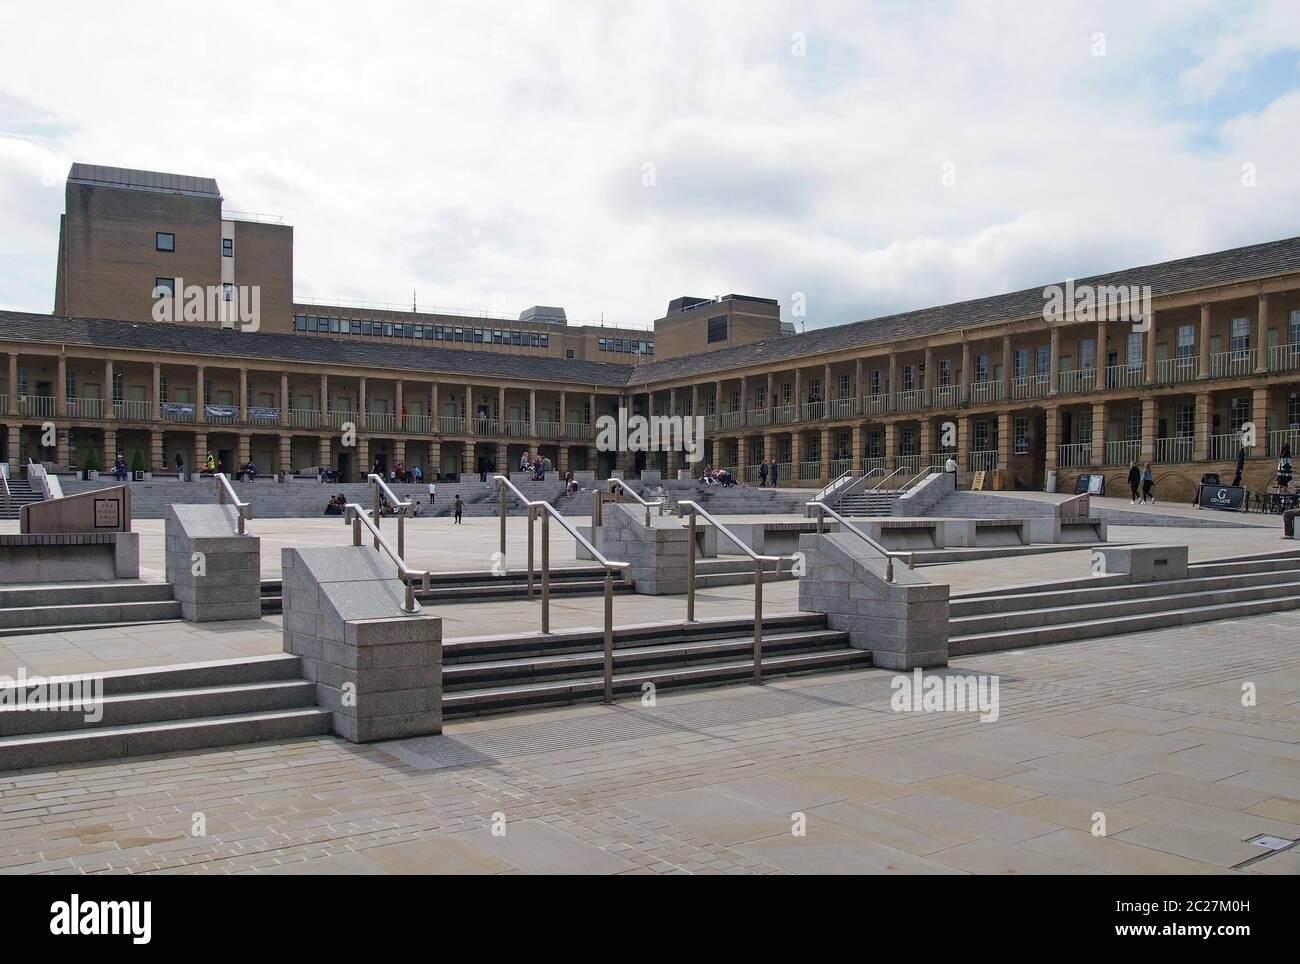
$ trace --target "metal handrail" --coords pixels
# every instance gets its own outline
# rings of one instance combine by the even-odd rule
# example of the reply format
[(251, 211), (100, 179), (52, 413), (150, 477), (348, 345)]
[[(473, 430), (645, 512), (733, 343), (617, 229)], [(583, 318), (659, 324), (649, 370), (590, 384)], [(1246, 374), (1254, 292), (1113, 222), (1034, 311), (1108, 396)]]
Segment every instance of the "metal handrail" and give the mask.
[(886, 581), (890, 583), (894, 582), (893, 559), (905, 560), (909, 569), (914, 569), (914, 552), (899, 552), (890, 550), (858, 528), (837, 512), (821, 502), (809, 501), (805, 506), (807, 515), (815, 509), (817, 514), (817, 533), (822, 535), (825, 531), (824, 515), (828, 514), (841, 525), (843, 529), (856, 535), (883, 556), (886, 562)]
[(4, 505), (7, 512), (11, 505), (11, 492), (8, 481), (7, 472), (0, 471), (0, 487), (3, 491)]
[(702, 516), (719, 532), (730, 540), (755, 562), (755, 584), (753, 666), (753, 684), (762, 684), (763, 590), (764, 562), (774, 562), (776, 575), (781, 573), (780, 563), (785, 557), (758, 554), (697, 503), (691, 500), (682, 500), (677, 503), (679, 516), (684, 508), (689, 510), (688, 530), (689, 534), (687, 561), (687, 621), (695, 622), (695, 559), (697, 544), (697, 515)]
[[(664, 510), (664, 500), (660, 499), (653, 502), (647, 501), (625, 484), (624, 480), (612, 477), (609, 481), (612, 493), (615, 486), (624, 494), (630, 497), (645, 508), (645, 527), (650, 528), (650, 508), (658, 507), (658, 514), (662, 517)], [(614, 493), (617, 497), (618, 493)]]
[(405, 585), (405, 596), (401, 611), (412, 614), (422, 611), (415, 599), (414, 590), (411, 580), (415, 577), (422, 577), (422, 590), (427, 593), (430, 587), (430, 572), (426, 570), (417, 570), (409, 566), (399, 552), (395, 550), (382, 534), (367, 510), (357, 503), (345, 503), (345, 510), (353, 528), (353, 546), (361, 546), (361, 526), (364, 524), (373, 537), (375, 549), (383, 549), (397, 566), (398, 575)]
[(404, 521), (408, 511), (412, 505), (411, 500), (401, 500), (388, 485), (381, 475), (374, 473), (368, 473), (367, 480), (371, 486), (373, 510), (373, 517), (376, 527), (380, 526), (382, 517), (381, 506), (381, 492), (398, 510), (398, 554), (404, 558)]
[(893, 478), (901, 472), (903, 468), (896, 468), (894, 471), (885, 476), (874, 486), (868, 491), (873, 492), (878, 491), (883, 484)]
[(631, 563), (610, 560), (585, 537), (553, 506), (545, 500), (529, 500), (506, 476), (494, 475), (500, 490), (500, 551), (503, 562), (506, 554), (506, 511), (510, 492), (528, 508), (528, 593), (531, 600), (533, 592), (534, 548), (533, 523), (540, 512), (542, 521), (541, 544), (541, 578), (542, 634), (550, 634), (550, 593), (549, 520), (553, 518), (606, 570), (604, 581), (603, 676), (603, 702), (613, 703), (613, 570), (625, 571), (631, 568)]
[(217, 501), (218, 506), (226, 503), (227, 498), (236, 510), (237, 516), (237, 531), (241, 536), (246, 534), (246, 519), (253, 517), (251, 503), (240, 500), (231, 483), (228, 476), (224, 473), (215, 473)]
[[(878, 473), (884, 475), (883, 469), (876, 467), (870, 469), (835, 493), (837, 504), (842, 504), (843, 500), (857, 488), (861, 486), (872, 476)], [(815, 498), (814, 501), (822, 501), (822, 499)]]
[(830, 482), (816, 493), (813, 498), (814, 501), (820, 501), (833, 492), (845, 478), (853, 474), (851, 470), (847, 470)]
[(942, 465), (931, 465), (924, 469), (916, 475), (903, 484), (897, 491), (901, 492), (905, 492), (913, 486), (917, 482), (933, 473), (942, 471)]

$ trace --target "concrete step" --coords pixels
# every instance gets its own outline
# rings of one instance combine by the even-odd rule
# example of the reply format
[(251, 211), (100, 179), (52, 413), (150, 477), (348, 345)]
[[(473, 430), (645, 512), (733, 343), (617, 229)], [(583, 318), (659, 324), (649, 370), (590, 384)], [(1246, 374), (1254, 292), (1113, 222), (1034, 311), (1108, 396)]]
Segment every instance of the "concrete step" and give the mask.
[[(186, 663), (150, 668), (105, 671), (100, 673), (31, 678), (24, 685), (28, 690), (49, 683), (90, 678), (99, 679), (104, 696), (146, 693), (156, 691), (302, 679), (301, 659), (291, 654), (277, 653), (266, 655)], [(14, 705), (16, 699), (14, 691), (22, 688), (16, 681), (0, 685), (0, 704)]]
[[(551, 706), (598, 700), (603, 696), (603, 677), (596, 676), (580, 679), (465, 690), (444, 694), (443, 705), (444, 717), (452, 718), (501, 712), (532, 707)], [(715, 686), (751, 680), (753, 671), (752, 660), (735, 660), (669, 669), (616, 673), (612, 686), (616, 695), (639, 694), (647, 681), (659, 689), (693, 686)], [(765, 678), (798, 674), (863, 668), (871, 665), (870, 652), (845, 648), (817, 652), (764, 656), (761, 667)]]
[(74, 601), (79, 604), (154, 601), (164, 601), (172, 599), (171, 585), (161, 583), (116, 581), (99, 583), (64, 583), (12, 588), (0, 588), (0, 609), (55, 606)]
[(0, 737), (0, 771), (53, 767), (97, 760), (195, 750), (214, 747), (310, 737), (330, 732), (331, 716), (328, 711), (315, 707), (309, 707), (78, 730)]
[(45, 704), (39, 709), (8, 706), (0, 707), (0, 736), (5, 736), (162, 722), (195, 718), (235, 715), (285, 709), (312, 707), (315, 703), (315, 684), (302, 680), (281, 680), (123, 694), (104, 696), (98, 705), (98, 719), (88, 717), (87, 709), (77, 701)]
[(987, 635), (1034, 627), (1097, 621), (1186, 609), (1190, 607), (1204, 608), (1285, 597), (1300, 598), (1300, 581), (1243, 587), (1169, 593), (1162, 595), (1141, 595), (1125, 599), (1102, 600), (1087, 603), (1037, 608), (1016, 608), (980, 615), (954, 617), (950, 619), (950, 632), (957, 636)]
[(29, 606), (0, 609), (0, 630), (18, 629), (45, 630), (52, 626), (80, 626), (127, 625), (141, 622), (181, 618), (180, 603), (174, 600), (105, 602), (100, 603)]
[(958, 656), (1135, 632), (1203, 622), (1231, 619), (1300, 608), (1300, 598), (1292, 595), (1204, 606), (1191, 605), (1181, 608), (1152, 613), (1143, 613), (997, 632), (950, 636), (949, 645), (950, 656)]
[[(444, 667), (443, 677), (444, 693), (461, 690), (557, 680), (586, 675), (603, 674), (603, 651), (585, 651), (540, 657), (466, 662)], [(615, 654), (615, 672), (648, 671), (688, 666), (706, 662), (734, 662), (752, 654), (753, 639), (751, 635), (619, 648)], [(764, 634), (763, 653), (814, 652), (843, 649), (849, 646), (849, 635), (844, 632), (823, 630), (809, 632)]]

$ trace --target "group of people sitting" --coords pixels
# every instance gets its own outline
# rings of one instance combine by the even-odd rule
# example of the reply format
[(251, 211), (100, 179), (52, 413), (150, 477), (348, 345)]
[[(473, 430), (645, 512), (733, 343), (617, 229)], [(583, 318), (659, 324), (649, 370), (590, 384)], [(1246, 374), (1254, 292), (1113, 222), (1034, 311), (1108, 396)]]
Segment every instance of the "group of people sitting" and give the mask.
[(707, 485), (718, 485), (724, 487), (733, 487), (738, 483), (729, 471), (723, 468), (716, 468), (708, 465), (705, 470), (703, 475), (700, 481)]
[(519, 471), (523, 473), (529, 473), (534, 481), (543, 481), (546, 473), (552, 470), (552, 465), (549, 458), (543, 458), (539, 452), (533, 454), (526, 451), (520, 456)]
[[(329, 499), (324, 511), (324, 515), (342, 515), (346, 513), (347, 500), (345, 494), (339, 493)], [(400, 509), (385, 496), (381, 496), (380, 509), (381, 515), (397, 515)], [(409, 516), (418, 516), (420, 512), (420, 505), (418, 501), (411, 500), (409, 511)]]
[(389, 482), (416, 483), (423, 481), (424, 473), (420, 466), (407, 466), (401, 463), (398, 464), (385, 473), (380, 463), (376, 461), (372, 470), (373, 474), (377, 474), (382, 478), (386, 477)]
[(252, 460), (240, 466), (236, 476), (237, 480), (242, 481), (255, 482), (257, 474), (257, 466)]
[(564, 481), (566, 492), (570, 495), (576, 494), (580, 487), (572, 472), (566, 472)]

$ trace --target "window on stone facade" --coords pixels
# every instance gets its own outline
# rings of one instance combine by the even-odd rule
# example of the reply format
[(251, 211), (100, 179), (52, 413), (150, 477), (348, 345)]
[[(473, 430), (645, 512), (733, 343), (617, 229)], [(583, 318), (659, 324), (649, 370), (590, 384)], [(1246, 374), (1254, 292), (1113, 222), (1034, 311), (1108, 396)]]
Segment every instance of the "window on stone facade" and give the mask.
[(911, 365), (904, 365), (902, 373), (902, 391), (909, 392), (915, 390), (915, 374), (916, 376), (915, 366)]
[(1195, 407), (1194, 403), (1189, 402), (1179, 405), (1176, 418), (1177, 436), (1181, 438), (1193, 437), (1195, 427)]
[(851, 396), (851, 376), (846, 373), (840, 375), (838, 386), (838, 397), (842, 399), (847, 398)]
[(175, 252), (175, 237), (174, 233), (166, 232), (156, 232), (155, 241), (156, 250), (162, 252)]
[(1126, 413), (1126, 432), (1128, 441), (1140, 441), (1142, 437), (1142, 407), (1138, 405), (1129, 407)]
[(882, 433), (877, 429), (872, 429), (868, 435), (868, 458), (879, 458), (882, 454)]
[(880, 369), (874, 369), (870, 372), (869, 383), (869, 392), (871, 397), (878, 397), (881, 393), (881, 382), (882, 374)]
[(1014, 356), (1014, 378), (1022, 378), (1028, 376), (1029, 352), (1027, 348), (1015, 349)]
[(952, 381), (952, 362), (946, 358), (939, 361), (938, 376), (938, 387), (948, 387)]
[(1252, 400), (1250, 396), (1239, 396), (1231, 399), (1229, 409), (1229, 431), (1233, 434), (1239, 434), (1243, 425), (1251, 420), (1251, 408)]
[(1039, 375), (1050, 374), (1050, 344), (1036, 347), (1036, 361), (1035, 372)]
[(724, 341), (728, 339), (728, 320), (726, 315), (710, 318), (707, 323), (707, 342), (712, 343)]
[(1176, 357), (1181, 359), (1194, 357), (1197, 351), (1196, 338), (1196, 325), (1181, 325), (1177, 327), (1176, 340)]
[(977, 420), (974, 425), (973, 439), (975, 451), (987, 451), (989, 447), (989, 422), (986, 420)]
[(987, 382), (989, 378), (990, 355), (986, 354), (977, 354), (975, 357), (975, 382)]
[(1079, 342), (1079, 348), (1080, 366), (1081, 370), (1093, 370), (1096, 366), (1096, 339), (1084, 339)]
[(1126, 338), (1126, 363), (1130, 370), (1143, 367), (1144, 362), (1144, 333), (1138, 332), (1129, 332)]
[(911, 456), (917, 454), (916, 449), (916, 434), (915, 429), (908, 427), (904, 427), (901, 431), (900, 435), (901, 453), (905, 456)]
[(154, 282), (153, 295), (155, 298), (162, 297), (174, 297), (175, 293), (175, 279), (168, 277), (156, 277)]
[(1029, 421), (1027, 416), (1015, 416), (1013, 436), (1015, 454), (1024, 455), (1029, 453)]
[(233, 239), (226, 238), (222, 240), (222, 249), (223, 257), (233, 257)]
[(1086, 407), (1079, 410), (1076, 419), (1078, 442), (1082, 444), (1090, 444), (1092, 440), (1093, 430), (1093, 420), (1091, 407)]

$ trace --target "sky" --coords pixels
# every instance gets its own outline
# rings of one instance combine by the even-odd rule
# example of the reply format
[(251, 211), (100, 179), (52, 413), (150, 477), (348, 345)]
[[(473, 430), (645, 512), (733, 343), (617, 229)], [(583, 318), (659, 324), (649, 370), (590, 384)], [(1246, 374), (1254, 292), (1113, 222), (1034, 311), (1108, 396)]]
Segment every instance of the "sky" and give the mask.
[(571, 322), (649, 325), (675, 296), (755, 295), (780, 300), (784, 318), (808, 329), (1300, 234), (1300, 2), (1273, 2), (772, 2), (768, 0), (403, 3), (35, 3), (0, 0), (0, 308), (50, 312), (64, 181), (72, 161), (215, 177), (229, 210), (279, 215), (295, 227), (295, 296), (300, 300), (359, 300), (515, 316), (529, 305), (563, 305)]

